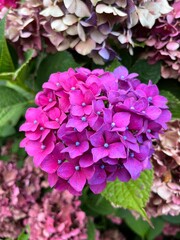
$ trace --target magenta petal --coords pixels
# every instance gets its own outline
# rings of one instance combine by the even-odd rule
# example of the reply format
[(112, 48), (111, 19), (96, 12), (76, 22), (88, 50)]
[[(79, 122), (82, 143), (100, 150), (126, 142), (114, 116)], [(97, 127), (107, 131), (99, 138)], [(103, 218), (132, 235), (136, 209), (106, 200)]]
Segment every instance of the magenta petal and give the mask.
[(133, 114), (132, 113), (130, 120), (130, 124), (128, 125), (129, 129), (135, 130), (139, 130), (142, 129), (143, 125), (143, 118), (140, 116)]
[(71, 158), (75, 158), (79, 156), (80, 156), (89, 149), (89, 145), (88, 141), (83, 141), (85, 142), (81, 142), (79, 146), (72, 145), (66, 148), (61, 151), (62, 153), (67, 152), (68, 152)]
[(109, 155), (107, 155), (111, 158), (126, 158), (126, 154), (124, 146), (122, 143), (112, 143), (111, 145), (110, 143), (109, 150)]
[(134, 180), (137, 179), (139, 177), (142, 170), (142, 166), (141, 162), (137, 160), (134, 158), (128, 158), (126, 162), (124, 163), (124, 167), (127, 169), (130, 174), (133, 180), (134, 178)]
[(118, 128), (122, 128), (125, 127), (129, 124), (130, 120), (130, 115), (131, 117), (130, 113), (124, 112), (120, 112), (122, 113), (116, 113), (113, 117), (113, 122), (117, 125), (114, 125)]
[(97, 166), (94, 174), (92, 178), (88, 180), (88, 183), (91, 185), (95, 185), (103, 183), (105, 180), (106, 182), (106, 174), (105, 170), (101, 169), (99, 165), (98, 168)]
[(57, 173), (57, 175), (62, 178), (66, 180), (67, 180), (72, 176), (75, 171), (75, 168), (73, 164), (69, 162), (65, 162), (58, 168)]
[(32, 132), (30, 131), (25, 133), (26, 137), (30, 140), (34, 140), (32, 141), (38, 140), (41, 136), (42, 132), (39, 130), (34, 131), (36, 132)]
[(91, 150), (93, 157), (93, 161), (96, 162), (101, 159), (107, 156), (108, 156), (109, 152), (108, 151), (105, 147), (97, 147), (99, 148), (94, 148)]
[(49, 121), (44, 124), (44, 125), (46, 128), (53, 129), (58, 129), (59, 127), (59, 123), (55, 121)]
[(165, 108), (167, 108), (166, 104), (168, 100), (166, 100), (168, 99), (162, 96), (156, 95), (158, 96), (153, 97), (152, 102), (156, 107)]
[(139, 160), (140, 161), (142, 161), (146, 159), (146, 158), (149, 154), (149, 147), (146, 145), (140, 145), (140, 153), (135, 153), (135, 158)]
[(147, 96), (150, 97), (152, 97), (158, 95), (159, 93), (158, 87), (155, 85), (151, 85), (153, 86), (147, 86), (145, 91)]
[(71, 93), (70, 94), (70, 103), (73, 105), (81, 105), (84, 99), (84, 97), (81, 91), (80, 90), (76, 90)]
[(128, 171), (123, 167), (121, 168), (119, 168), (116, 173), (119, 180), (123, 182), (128, 182), (131, 178), (131, 177)]
[(104, 145), (104, 139), (102, 135), (102, 132), (99, 131), (97, 132), (90, 137), (90, 140), (91, 144), (95, 147), (99, 147)]
[(74, 116), (83, 116), (84, 115), (84, 111), (82, 106), (76, 105), (77, 106), (72, 106), (71, 109), (71, 114)]
[(83, 172), (81, 170), (79, 171), (75, 171), (73, 175), (69, 180), (69, 184), (77, 191), (79, 192), (82, 191), (83, 187), (84, 187), (86, 182), (86, 178)]
[(158, 118), (162, 112), (160, 109), (154, 106), (151, 106), (147, 108), (146, 111), (146, 115), (152, 120), (154, 120)]
[(146, 98), (142, 98), (140, 99), (134, 104), (134, 108), (139, 112), (143, 111), (144, 110), (148, 107), (148, 102)]
[(106, 185), (106, 181), (102, 183), (97, 185), (91, 185), (89, 186), (91, 190), (94, 194), (99, 194), (100, 193), (105, 189)]
[(116, 78), (124, 80), (122, 79), (124, 79), (128, 76), (128, 72), (127, 68), (123, 67), (125, 66), (121, 66), (119, 67), (114, 70), (114, 74)]
[(53, 109), (48, 112), (49, 117), (53, 120), (56, 120), (54, 119), (59, 118), (60, 114), (60, 110), (56, 107), (53, 108)]
[(44, 171), (48, 173), (52, 173), (56, 172), (56, 171), (58, 167), (58, 160), (55, 158), (54, 158), (51, 154), (47, 156), (42, 162), (40, 166), (40, 168)]
[(93, 174), (94, 176), (94, 170), (95, 172), (94, 166), (89, 166), (91, 167), (83, 168), (83, 172), (86, 177), (86, 179), (88, 179), (92, 178)]
[(164, 129), (167, 129), (167, 127), (166, 123), (171, 120), (172, 115), (170, 111), (168, 110), (163, 110), (161, 115), (160, 115), (158, 119), (156, 119), (156, 122), (160, 124)]
[(56, 173), (52, 173), (54, 174), (48, 174), (48, 180), (50, 187), (55, 187), (53, 186), (57, 183), (58, 177)]
[(84, 155), (80, 158), (79, 163), (79, 165), (84, 168), (88, 167), (92, 165), (93, 165), (94, 161), (93, 163), (93, 158), (91, 154), (87, 153), (88, 154), (82, 154)]
[(36, 124), (28, 122), (24, 122), (26, 123), (22, 124), (19, 130), (20, 131), (33, 131), (33, 132), (37, 129), (38, 125), (38, 123)]
[(85, 107), (84, 108), (84, 114), (86, 115), (90, 115), (92, 111), (92, 107), (93, 106), (89, 105)]

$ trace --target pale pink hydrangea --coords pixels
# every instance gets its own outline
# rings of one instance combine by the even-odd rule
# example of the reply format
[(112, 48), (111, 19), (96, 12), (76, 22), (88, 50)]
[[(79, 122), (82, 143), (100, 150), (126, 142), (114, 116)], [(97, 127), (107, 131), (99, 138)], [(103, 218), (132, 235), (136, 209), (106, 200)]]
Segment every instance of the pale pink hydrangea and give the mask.
[(179, 183), (180, 177), (180, 122), (177, 120), (168, 124), (168, 129), (164, 135), (160, 135), (160, 139), (157, 143), (155, 149), (155, 153), (153, 154), (152, 163), (154, 167), (154, 178), (153, 185), (151, 191), (151, 196), (148, 204), (146, 208), (147, 212), (150, 217), (155, 217), (168, 214), (173, 216), (180, 215), (180, 187)]
[(36, 203), (29, 209), (28, 216), (24, 221), (24, 224), (30, 226), (30, 240), (66, 240), (70, 239), (75, 240), (86, 240), (87, 238), (86, 228), (87, 220), (85, 213), (79, 209), (81, 203), (79, 200), (74, 198), (70, 193), (66, 191), (60, 194), (57, 190), (53, 190), (51, 193), (47, 193), (41, 200), (41, 204)]
[(42, 49), (41, 40), (45, 41), (46, 50), (51, 52), (58, 51), (62, 51), (70, 48), (82, 55), (88, 55), (93, 58), (95, 62), (102, 64), (106, 61), (113, 59), (117, 54), (112, 48), (108, 42), (112, 39), (120, 45), (128, 44), (132, 51), (132, 47), (134, 44), (131, 38), (132, 33), (130, 29), (139, 23), (139, 24), (148, 28), (152, 28), (158, 18), (163, 15), (169, 13), (172, 9), (169, 5), (167, 0), (160, 0), (156, 1), (152, 0), (135, 1), (129, 0), (122, 1), (116, 0), (90, 1), (74, 0), (70, 1), (68, 0), (58, 1), (46, 0), (42, 1), (26, 0), (17, 10), (8, 12), (6, 35), (9, 40), (17, 45), (25, 51), (29, 48), (34, 48), (37, 52)]
[(67, 191), (60, 194), (58, 191), (44, 193), (48, 186), (47, 181), (45, 180), (43, 172), (39, 169), (34, 167), (32, 163), (32, 159), (28, 157), (25, 161), (25, 165), (21, 168), (19, 170), (14, 162), (6, 162), (0, 161), (0, 180), (1, 184), (0, 189), (0, 238), (4, 238), (17, 239), (18, 235), (26, 228), (26, 231), (29, 232), (29, 240), (57, 240), (62, 239), (83, 240), (87, 239), (86, 229), (87, 219), (85, 213), (79, 209), (81, 202)]
[(7, 238), (16, 239), (24, 227), (23, 223), (23, 219), (26, 218), (30, 207), (34, 204), (39, 196), (40, 196), (41, 190), (43, 186), (47, 187), (47, 183), (45, 182), (43, 173), (39, 169), (35, 169), (32, 163), (32, 159), (28, 157), (25, 161), (25, 165), (22, 169), (18, 169), (14, 162), (10, 162), (6, 163), (0, 160), (0, 183), (1, 181), (0, 190), (0, 238)]
[(80, 195), (86, 184), (89, 185), (91, 190), (95, 193), (100, 193), (106, 186), (107, 181), (113, 181), (118, 177), (120, 181), (126, 182), (132, 179), (137, 179), (143, 170), (151, 168), (150, 158), (153, 152), (152, 143), (152, 139), (158, 138), (158, 133), (167, 128), (166, 123), (170, 120), (171, 115), (166, 104), (168, 100), (159, 94), (159, 90), (150, 80), (148, 85), (141, 83), (137, 78), (138, 74), (134, 73), (129, 74), (127, 69), (121, 66), (115, 69), (113, 73), (98, 69), (91, 71), (85, 68), (70, 69), (66, 72), (52, 74), (47, 82), (43, 83), (43, 91), (37, 94), (36, 99), (37, 108), (29, 108), (26, 113), (26, 122), (20, 127), (20, 131), (24, 131), (26, 136), (22, 141), (20, 146), (25, 148), (28, 154), (33, 157), (35, 165), (48, 173), (48, 178), (50, 186), (62, 191), (67, 189), (73, 194)]
[(133, 39), (140, 40), (138, 41), (143, 41), (148, 48), (146, 50), (143, 54), (143, 57), (148, 59), (150, 63), (155, 63), (158, 61), (162, 61), (162, 65), (161, 72), (163, 78), (171, 78), (180, 79), (180, 27), (179, 23), (180, 19), (180, 1), (175, 1), (172, 5), (173, 10), (165, 16), (160, 17), (156, 23), (150, 31), (146, 31), (146, 29), (142, 29), (136, 30)]

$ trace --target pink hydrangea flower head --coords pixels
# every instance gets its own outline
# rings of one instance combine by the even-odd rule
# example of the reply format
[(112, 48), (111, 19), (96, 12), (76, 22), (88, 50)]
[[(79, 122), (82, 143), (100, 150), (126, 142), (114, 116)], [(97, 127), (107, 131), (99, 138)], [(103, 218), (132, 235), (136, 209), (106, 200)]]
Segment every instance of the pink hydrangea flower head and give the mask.
[(153, 184), (151, 190), (151, 196), (148, 204), (147, 205), (147, 212), (150, 217), (156, 217), (161, 215), (165, 215), (169, 214), (170, 215), (175, 216), (180, 214), (180, 194), (179, 196), (180, 188), (179, 182), (180, 176), (180, 130), (179, 132), (180, 126), (180, 121), (176, 120), (168, 123), (168, 129), (164, 133), (159, 135), (159, 140), (156, 142), (155, 151), (152, 158), (152, 163), (154, 167), (154, 179)]
[(142, 171), (151, 167), (150, 160), (153, 151), (152, 144), (152, 140), (158, 138), (158, 133), (167, 128), (166, 123), (171, 119), (171, 115), (166, 104), (168, 100), (159, 94), (158, 88), (150, 80), (148, 84), (141, 83), (137, 78), (138, 74), (134, 73), (130, 74), (126, 68), (121, 66), (115, 69), (114, 72), (106, 72), (100, 69), (91, 71), (85, 68), (70, 69), (65, 72), (52, 74), (47, 82), (43, 84), (43, 91), (37, 94), (35, 101), (38, 107), (28, 109), (25, 116), (26, 122), (20, 127), (20, 131), (24, 131), (26, 137), (22, 141), (20, 146), (25, 148), (28, 154), (34, 158), (34, 164), (39, 167), (48, 174), (50, 186), (62, 191), (67, 189), (72, 193), (76, 195), (80, 195), (87, 184), (94, 193), (100, 193), (105, 188), (108, 181), (113, 181), (117, 178), (121, 181), (126, 182), (132, 179), (137, 179)]

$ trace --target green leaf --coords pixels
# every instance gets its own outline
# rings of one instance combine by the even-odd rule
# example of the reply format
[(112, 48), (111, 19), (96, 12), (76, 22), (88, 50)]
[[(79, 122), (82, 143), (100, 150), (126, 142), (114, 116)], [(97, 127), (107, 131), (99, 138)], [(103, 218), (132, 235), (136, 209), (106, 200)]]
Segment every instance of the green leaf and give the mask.
[(152, 223), (154, 227), (155, 228), (149, 228), (149, 230), (146, 235), (146, 239), (148, 240), (152, 240), (156, 239), (157, 236), (160, 235), (163, 229), (164, 225), (164, 221), (162, 219), (158, 218), (154, 218), (153, 220), (152, 218)]
[(160, 79), (161, 77), (161, 64), (162, 63), (158, 62), (155, 64), (147, 64), (149, 63), (145, 60), (141, 59), (139, 60), (137, 60), (134, 65), (130, 68), (129, 72), (134, 72), (139, 74), (139, 79), (144, 83), (148, 83), (149, 80), (152, 80), (153, 83), (157, 83)]
[(7, 73), (0, 73), (0, 80), (4, 80), (2, 81), (8, 80), (12, 81), (14, 73), (13, 72), (9, 72)]
[(88, 240), (95, 240), (95, 232), (96, 230), (95, 225), (91, 219), (88, 220), (87, 228)]
[(28, 240), (29, 239), (29, 235), (26, 233), (25, 233), (24, 229), (20, 235), (19, 235), (17, 240)]
[(142, 238), (145, 239), (149, 240), (153, 240), (160, 234), (162, 230), (164, 225), (164, 221), (163, 220), (159, 218), (155, 218), (151, 219), (153, 226), (153, 228), (146, 222), (141, 218), (136, 219), (129, 211), (125, 216), (124, 219), (129, 228)]
[(170, 92), (165, 90), (162, 90), (161, 93), (164, 96), (168, 99), (168, 104), (166, 105), (168, 105), (170, 110), (172, 114), (172, 117), (175, 118), (180, 118), (180, 99), (179, 99), (174, 95), (172, 95), (174, 94)]
[(4, 86), (0, 86), (0, 127), (4, 126), (8, 124), (14, 126), (17, 122), (24, 111), (25, 110), (25, 106), (28, 102), (28, 100), (20, 94), (14, 90), (10, 88)]
[(79, 66), (75, 61), (71, 54), (69, 52), (65, 51), (61, 52), (58, 52), (54, 54), (49, 54), (41, 63), (37, 72), (37, 84), (41, 89), (42, 84), (46, 81), (48, 81), (50, 74), (58, 72), (62, 72), (67, 70), (70, 68), (75, 68)]
[(101, 195), (88, 194), (87, 197), (84, 198), (83, 202), (84, 206), (83, 208), (86, 212), (89, 215), (93, 216), (102, 215), (109, 215), (115, 213), (116, 209), (112, 207), (112, 206), (109, 201), (108, 201)]
[(126, 215), (125, 220), (125, 221), (129, 228), (142, 238), (144, 238), (149, 230), (150, 228), (149, 224), (146, 222), (141, 219), (143, 218), (135, 219), (135, 218), (130, 212)]
[(147, 170), (143, 172), (142, 172), (140, 177), (136, 180), (135, 181), (131, 180), (128, 182), (121, 182), (117, 179), (113, 182), (109, 182), (107, 185), (106, 189), (102, 192), (102, 195), (114, 205), (117, 207), (121, 207), (138, 212), (142, 217), (149, 221), (149, 220), (146, 213), (144, 209), (149, 198), (150, 192), (151, 187), (153, 179), (153, 170)]
[(176, 216), (166, 215), (168, 216), (165, 215), (161, 217), (163, 218), (162, 219), (166, 220), (165, 221), (170, 223), (179, 225), (180, 223), (180, 215)]
[(27, 51), (25, 54), (25, 61), (15, 72), (13, 78), (13, 80), (18, 80), (16, 81), (24, 82), (26, 79), (28, 74), (29, 66), (28, 68), (29, 63), (31, 60), (33, 56), (34, 50), (30, 49), (32, 50)]
[(9, 51), (6, 41), (5, 36), (5, 27), (6, 21), (5, 17), (1, 20), (0, 21), (0, 73), (9, 72), (13, 72), (14, 70), (14, 65), (10, 54)]
[(10, 125), (6, 125), (2, 127), (0, 127), (0, 137), (7, 137), (12, 135), (16, 132), (14, 127)]
[(110, 65), (106, 67), (106, 71), (113, 72), (115, 68), (116, 68), (122, 65), (121, 64), (118, 60), (119, 59), (115, 59)]

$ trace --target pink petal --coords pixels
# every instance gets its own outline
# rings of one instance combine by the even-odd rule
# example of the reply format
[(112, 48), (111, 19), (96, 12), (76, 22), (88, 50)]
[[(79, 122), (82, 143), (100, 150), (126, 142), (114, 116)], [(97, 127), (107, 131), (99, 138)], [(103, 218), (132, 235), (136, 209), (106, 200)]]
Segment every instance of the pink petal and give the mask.
[(57, 175), (62, 178), (66, 180), (67, 180), (74, 174), (75, 170), (75, 166), (69, 162), (65, 162), (58, 168), (57, 173)]
[(96, 162), (101, 159), (109, 155), (107, 154), (109, 153), (107, 149), (104, 147), (97, 147), (99, 148), (94, 148), (91, 150), (93, 157), (93, 161)]
[(71, 178), (69, 179), (69, 183), (75, 190), (79, 192), (82, 191), (83, 188), (86, 182), (86, 178), (82, 171), (81, 170), (79, 171), (75, 171), (75, 172)]
[(110, 143), (109, 150), (109, 155), (107, 155), (111, 158), (126, 158), (126, 154), (124, 146), (122, 143), (112, 143), (111, 145)]

